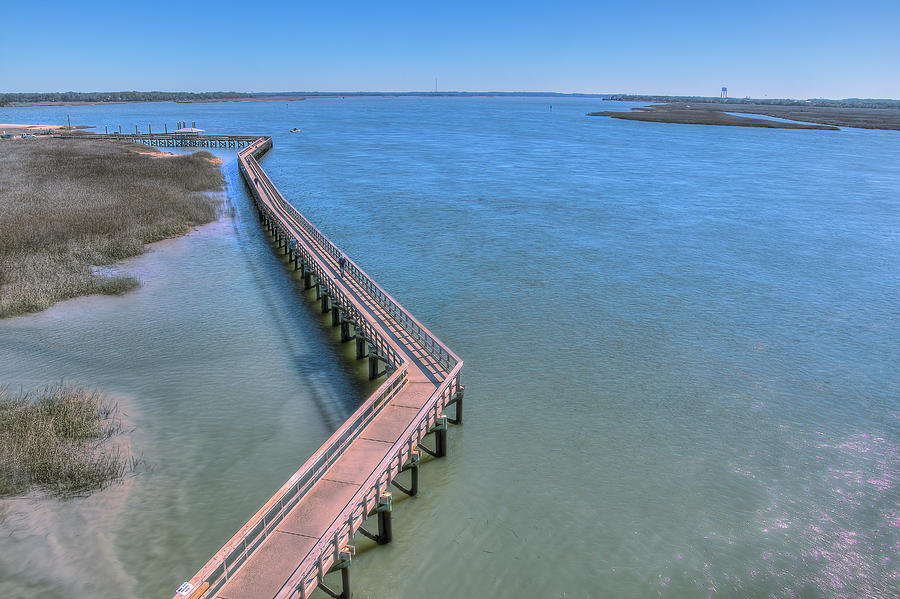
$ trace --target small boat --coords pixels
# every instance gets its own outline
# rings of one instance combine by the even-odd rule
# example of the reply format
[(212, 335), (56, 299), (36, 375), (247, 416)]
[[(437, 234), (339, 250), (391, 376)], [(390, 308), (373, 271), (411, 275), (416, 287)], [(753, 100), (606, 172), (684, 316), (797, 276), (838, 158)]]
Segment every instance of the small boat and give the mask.
[(290, 132), (291, 133), (299, 133), (303, 130), (298, 128), (294, 127), (296, 128), (291, 129)]

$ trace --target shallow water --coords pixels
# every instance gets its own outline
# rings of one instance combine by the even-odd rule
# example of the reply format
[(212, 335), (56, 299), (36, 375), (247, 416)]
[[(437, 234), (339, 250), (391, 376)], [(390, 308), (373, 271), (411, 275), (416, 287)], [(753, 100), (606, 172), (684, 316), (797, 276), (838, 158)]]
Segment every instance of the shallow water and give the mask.
[(753, 118), (778, 122), (795, 123), (809, 124), (809, 121), (801, 121), (782, 118), (768, 115), (752, 113), (730, 112), (725, 112), (725, 114), (746, 118)]
[[(275, 148), (261, 163), (284, 194), (466, 361), (466, 424), (451, 431), (450, 458), (423, 467), (421, 497), (396, 502), (393, 544), (376, 548), (364, 543), (352, 569), (355, 597), (791, 597), (894, 597), (899, 591), (898, 366), (900, 136), (896, 132), (771, 130), (640, 123), (584, 116), (614, 103), (583, 99), (348, 98), (253, 104), (163, 104), (0, 110), (0, 122), (65, 122), (132, 126), (192, 119), (208, 131), (275, 135)], [(159, 245), (130, 263), (144, 285), (126, 297), (73, 299), (38, 315), (0, 322), (0, 382), (29, 387), (62, 378), (106, 390), (118, 399), (135, 431), (128, 438), (152, 469), (85, 500), (60, 503), (37, 498), (8, 502), (0, 545), (0, 596), (89, 597), (116, 587), (123, 596), (164, 597), (192, 574), (353, 409), (367, 391), (318, 317), (306, 304), (256, 223), (232, 162), (225, 166), (236, 216)]]

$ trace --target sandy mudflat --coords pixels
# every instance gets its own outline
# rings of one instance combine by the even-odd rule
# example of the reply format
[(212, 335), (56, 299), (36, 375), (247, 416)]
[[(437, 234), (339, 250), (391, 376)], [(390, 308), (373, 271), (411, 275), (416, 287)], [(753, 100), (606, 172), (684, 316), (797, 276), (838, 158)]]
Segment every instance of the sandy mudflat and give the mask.
[[(132, 148), (131, 151), (138, 154), (155, 158), (169, 158), (183, 155), (180, 154), (165, 152), (156, 149), (145, 147), (139, 147), (137, 148)], [(206, 158), (206, 160), (212, 164), (219, 165), (223, 164), (223, 159), (213, 156)]]
[[(62, 125), (36, 124), (0, 124), (0, 134), (8, 134), (19, 135), (27, 133), (36, 134), (40, 134), (65, 131), (67, 127)], [(70, 130), (74, 131), (77, 130), (90, 129), (94, 128), (93, 126), (79, 125), (72, 125)]]
[(0, 124), (0, 131), (4, 130), (8, 133), (16, 133), (27, 132), (33, 130), (56, 130), (65, 129), (65, 126), (57, 125), (31, 124)]
[(131, 148), (131, 151), (138, 154), (143, 155), (159, 158), (163, 158), (172, 157), (179, 155), (179, 154), (161, 151), (151, 147), (139, 147), (135, 148)]

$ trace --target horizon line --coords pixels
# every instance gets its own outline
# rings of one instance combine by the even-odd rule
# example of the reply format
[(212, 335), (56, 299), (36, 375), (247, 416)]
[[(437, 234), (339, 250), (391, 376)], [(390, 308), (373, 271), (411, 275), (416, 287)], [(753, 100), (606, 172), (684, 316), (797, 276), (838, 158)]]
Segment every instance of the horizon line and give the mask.
[[(669, 94), (618, 92), (609, 93), (591, 92), (525, 91), (488, 91), (450, 90), (428, 91), (291, 91), (257, 91), (215, 90), (195, 91), (173, 90), (169, 91), (157, 90), (67, 91), (40, 91), (14, 92), (0, 91), (0, 97), (14, 95), (67, 94), (120, 94), (133, 93), (201, 95), (206, 94), (247, 94), (253, 96), (349, 96), (360, 96), (364, 95), (377, 96), (405, 95), (430, 96), (465, 95), (497, 96), (508, 95), (576, 97), (602, 97), (629, 96), (647, 98), (667, 98), (741, 100), (751, 100), (774, 101), (780, 100), (803, 101), (900, 101), (900, 99), (850, 96), (842, 98), (811, 97), (801, 98), (782, 97), (778, 98), (742, 96), (731, 96), (723, 98), (712, 96), (689, 94)], [(224, 95), (221, 99), (227, 99)]]

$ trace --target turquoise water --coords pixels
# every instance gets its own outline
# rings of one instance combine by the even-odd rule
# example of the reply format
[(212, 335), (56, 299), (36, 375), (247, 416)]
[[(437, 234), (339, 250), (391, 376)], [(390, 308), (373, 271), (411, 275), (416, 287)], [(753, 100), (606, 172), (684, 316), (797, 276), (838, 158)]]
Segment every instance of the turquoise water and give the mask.
[[(421, 497), (396, 502), (393, 544), (376, 548), (363, 543), (352, 569), (355, 597), (894, 597), (900, 590), (900, 496), (898, 492), (900, 317), (900, 136), (896, 132), (771, 130), (644, 123), (585, 117), (592, 110), (633, 106), (588, 99), (349, 98), (251, 104), (156, 104), (0, 110), (0, 122), (66, 122), (143, 128), (187, 119), (212, 132), (274, 135), (275, 147), (261, 162), (282, 193), (465, 360), (466, 424), (451, 431), (450, 458), (423, 467)], [(223, 154), (235, 216), (159, 246), (127, 265), (145, 284), (122, 298), (81, 298), (43, 313), (0, 322), (0, 382), (23, 387), (64, 378), (114, 393), (135, 429), (127, 439), (151, 466), (134, 478), (85, 500), (61, 503), (33, 498), (6, 503), (0, 550), (0, 595), (91, 598), (114, 587), (124, 596), (167, 597), (220, 547), (364, 397), (367, 388), (319, 318), (306, 304), (255, 221), (229, 152)]]

